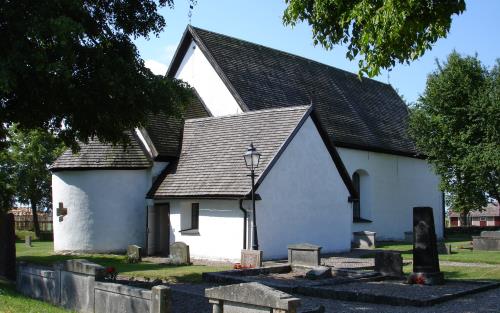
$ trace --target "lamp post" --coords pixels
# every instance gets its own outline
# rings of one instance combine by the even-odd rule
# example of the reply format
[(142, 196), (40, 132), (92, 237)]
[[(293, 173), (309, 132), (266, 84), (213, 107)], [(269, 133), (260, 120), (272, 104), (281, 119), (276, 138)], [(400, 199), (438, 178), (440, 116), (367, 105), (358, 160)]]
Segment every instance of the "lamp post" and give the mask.
[(256, 149), (252, 142), (244, 155), (244, 158), (247, 168), (249, 168), (251, 172), (250, 176), (252, 184), (251, 193), (253, 213), (253, 217), (252, 230), (253, 236), (252, 249), (257, 251), (259, 247), (258, 242), (257, 229), (256, 220), (255, 197), (255, 168), (258, 167), (261, 155)]

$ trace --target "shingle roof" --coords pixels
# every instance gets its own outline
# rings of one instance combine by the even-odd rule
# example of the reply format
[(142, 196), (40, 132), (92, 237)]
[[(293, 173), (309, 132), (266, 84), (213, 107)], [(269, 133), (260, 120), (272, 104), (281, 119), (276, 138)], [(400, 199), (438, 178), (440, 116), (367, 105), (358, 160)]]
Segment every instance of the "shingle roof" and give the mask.
[(137, 138), (129, 132), (130, 142), (125, 151), (123, 145), (119, 145), (105, 144), (100, 142), (96, 139), (90, 140), (88, 144), (80, 144), (81, 149), (77, 154), (73, 154), (70, 148), (67, 150), (51, 165), (50, 170), (55, 171), (78, 169), (118, 169), (116, 168), (137, 169), (147, 168), (152, 165), (151, 161), (143, 149)]
[(156, 190), (150, 191), (150, 196), (156, 198), (185, 197), (192, 196), (239, 197), (249, 195), (251, 184), (248, 175), (249, 171), (245, 166), (243, 155), (248, 145), (253, 142), (258, 151), (262, 154), (260, 164), (256, 171), (256, 181), (269, 165), (298, 125), (305, 119), (310, 111), (308, 106), (250, 112), (237, 115), (186, 120), (184, 130), (181, 154), (177, 164), (172, 167)]
[[(160, 157), (178, 157), (180, 145), (183, 121), (180, 119), (172, 117), (167, 117), (163, 114), (158, 114), (158, 115), (150, 117), (148, 124), (145, 128)], [(187, 107), (183, 117), (185, 119), (208, 117), (212, 115), (210, 114), (197, 94), (196, 93), (191, 103)]]
[(180, 58), (193, 37), (244, 110), (255, 110), (313, 104), (323, 127), (336, 145), (397, 154), (413, 156), (417, 153), (413, 143), (406, 134), (408, 112), (405, 104), (391, 86), (371, 79), (364, 78), (360, 80), (357, 75), (301, 57), (252, 43), (201, 29), (189, 26), (169, 70), (169, 75), (174, 75), (180, 64)]

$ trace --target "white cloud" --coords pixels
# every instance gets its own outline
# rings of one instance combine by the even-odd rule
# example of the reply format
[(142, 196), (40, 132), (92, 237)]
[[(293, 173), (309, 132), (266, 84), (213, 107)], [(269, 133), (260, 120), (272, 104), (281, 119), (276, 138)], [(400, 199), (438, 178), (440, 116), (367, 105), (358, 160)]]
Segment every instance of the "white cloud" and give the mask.
[(154, 74), (159, 75), (165, 75), (168, 69), (167, 65), (165, 65), (165, 64), (155, 60), (149, 59), (150, 60), (145, 60), (145, 66), (151, 70)]

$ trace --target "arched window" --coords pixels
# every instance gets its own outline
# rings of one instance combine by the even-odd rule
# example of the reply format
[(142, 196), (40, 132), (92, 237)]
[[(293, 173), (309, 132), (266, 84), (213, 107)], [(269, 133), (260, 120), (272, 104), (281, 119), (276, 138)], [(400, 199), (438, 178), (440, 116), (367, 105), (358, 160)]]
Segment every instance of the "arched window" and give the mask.
[(360, 219), (361, 217), (361, 199), (360, 180), (360, 176), (358, 172), (354, 172), (353, 177), (353, 183), (355, 188), (358, 193), (359, 199), (353, 203), (353, 218), (356, 219)]
[(367, 170), (359, 169), (354, 172), (352, 176), (352, 180), (354, 187), (357, 191), (359, 196), (357, 201), (353, 202), (353, 222), (370, 222), (371, 216), (372, 203), (371, 196), (371, 180)]

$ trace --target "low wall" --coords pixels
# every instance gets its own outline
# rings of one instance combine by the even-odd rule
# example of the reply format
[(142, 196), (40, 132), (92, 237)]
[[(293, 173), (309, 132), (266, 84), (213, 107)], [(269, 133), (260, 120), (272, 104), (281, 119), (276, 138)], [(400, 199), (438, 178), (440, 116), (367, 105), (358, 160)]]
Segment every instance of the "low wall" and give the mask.
[(132, 313), (136, 312), (163, 313), (170, 313), (170, 289), (165, 286), (155, 286), (151, 290), (102, 281), (106, 268), (84, 260), (70, 260), (57, 264), (52, 268), (43, 267), (21, 262), (18, 266), (16, 286), (19, 292), (26, 296), (42, 300), (75, 311), (85, 313)]

